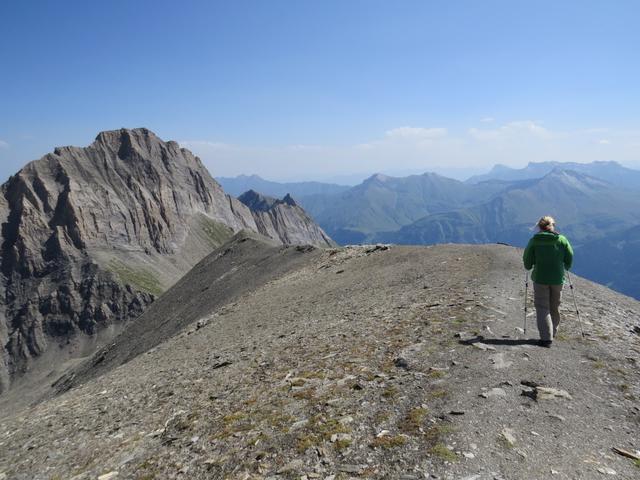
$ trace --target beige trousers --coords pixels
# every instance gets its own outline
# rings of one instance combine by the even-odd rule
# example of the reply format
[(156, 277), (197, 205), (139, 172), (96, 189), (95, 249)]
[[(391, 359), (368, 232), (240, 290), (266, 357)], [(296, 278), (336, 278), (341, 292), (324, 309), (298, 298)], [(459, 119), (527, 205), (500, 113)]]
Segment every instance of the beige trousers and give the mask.
[(537, 324), (541, 340), (545, 341), (549, 341), (555, 338), (560, 321), (559, 307), (561, 302), (561, 296), (563, 285), (549, 285), (539, 284), (534, 282), (534, 303), (536, 310)]

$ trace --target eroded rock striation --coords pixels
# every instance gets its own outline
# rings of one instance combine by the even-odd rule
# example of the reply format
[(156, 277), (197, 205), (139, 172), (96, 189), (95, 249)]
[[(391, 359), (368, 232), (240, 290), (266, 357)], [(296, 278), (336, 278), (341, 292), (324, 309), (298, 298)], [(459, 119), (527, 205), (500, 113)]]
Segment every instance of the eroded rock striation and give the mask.
[[(251, 210), (240, 201), (226, 194), (197, 157), (174, 141), (164, 142), (148, 129), (102, 131), (88, 148), (62, 147), (27, 165), (4, 184), (0, 198), (0, 216), (2, 220), (2, 277), (0, 313), (0, 340), (2, 347), (0, 366), (0, 394), (13, 379), (29, 370), (37, 374), (38, 366), (31, 360), (44, 355), (48, 366), (58, 364), (72, 357), (86, 355), (118, 333), (126, 321), (140, 315), (151, 302), (205, 256), (241, 229), (260, 230)], [(325, 243), (325, 236), (316, 236), (305, 225), (305, 235), (278, 230), (301, 225), (292, 221), (276, 225), (266, 234), (281, 242)]]

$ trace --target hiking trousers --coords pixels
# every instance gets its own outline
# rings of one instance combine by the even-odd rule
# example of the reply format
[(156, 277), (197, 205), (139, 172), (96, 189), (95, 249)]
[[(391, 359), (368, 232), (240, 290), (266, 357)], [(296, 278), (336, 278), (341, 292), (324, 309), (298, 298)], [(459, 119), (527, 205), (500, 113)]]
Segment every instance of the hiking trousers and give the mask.
[(561, 302), (561, 294), (563, 285), (550, 285), (540, 284), (533, 282), (534, 292), (534, 303), (536, 311), (537, 324), (540, 335), (541, 341), (550, 341), (555, 338), (560, 321), (559, 307)]

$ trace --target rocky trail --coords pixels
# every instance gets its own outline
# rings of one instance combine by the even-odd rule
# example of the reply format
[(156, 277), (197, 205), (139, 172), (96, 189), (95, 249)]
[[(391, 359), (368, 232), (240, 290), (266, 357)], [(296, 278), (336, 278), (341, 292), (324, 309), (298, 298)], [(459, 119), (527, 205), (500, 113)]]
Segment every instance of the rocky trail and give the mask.
[[(581, 338), (569, 290), (565, 291), (559, 337), (550, 350), (536, 345), (535, 317), (530, 317), (527, 339), (522, 332), (524, 286), (519, 249), (503, 246), (442, 245), (430, 247), (366, 246), (295, 251), (300, 257), (279, 275), (202, 315), (177, 335), (99, 377), (39, 403), (0, 410), (0, 479), (325, 479), (556, 479), (639, 478), (640, 463), (613, 451), (613, 447), (637, 456), (640, 445), (640, 337), (637, 333), (640, 303), (580, 278), (573, 279), (587, 337)], [(256, 273), (239, 268), (228, 274), (235, 283)], [(293, 247), (281, 247), (275, 255), (286, 255)]]

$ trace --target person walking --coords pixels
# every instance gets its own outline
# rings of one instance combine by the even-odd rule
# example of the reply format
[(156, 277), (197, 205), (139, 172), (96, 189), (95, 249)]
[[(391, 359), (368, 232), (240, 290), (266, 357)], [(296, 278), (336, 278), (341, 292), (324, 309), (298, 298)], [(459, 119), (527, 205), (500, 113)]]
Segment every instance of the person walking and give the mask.
[(538, 231), (529, 241), (524, 251), (523, 262), (526, 270), (534, 269), (531, 275), (534, 289), (534, 303), (536, 311), (537, 325), (540, 335), (540, 345), (548, 348), (552, 346), (552, 341), (556, 336), (560, 320), (559, 306), (560, 306), (565, 271), (571, 268), (573, 260), (573, 250), (567, 238), (555, 231), (555, 220), (549, 216), (543, 216), (537, 223)]

